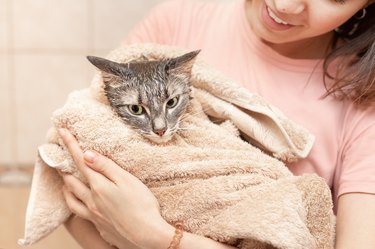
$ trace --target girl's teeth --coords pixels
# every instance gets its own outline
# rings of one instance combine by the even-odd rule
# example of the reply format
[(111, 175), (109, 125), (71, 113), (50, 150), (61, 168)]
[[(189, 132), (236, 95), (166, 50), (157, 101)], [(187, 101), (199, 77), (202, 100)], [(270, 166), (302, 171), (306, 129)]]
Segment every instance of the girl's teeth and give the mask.
[(280, 24), (287, 25), (288, 25), (288, 23), (282, 20), (275, 15), (269, 7), (267, 7), (267, 10), (270, 17), (276, 22)]

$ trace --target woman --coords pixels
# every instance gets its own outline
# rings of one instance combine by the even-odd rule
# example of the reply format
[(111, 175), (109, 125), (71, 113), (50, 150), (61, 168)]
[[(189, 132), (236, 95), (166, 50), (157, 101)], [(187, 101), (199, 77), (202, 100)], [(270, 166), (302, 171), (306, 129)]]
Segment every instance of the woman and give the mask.
[[(208, 3), (185, 1), (173, 1), (165, 3), (154, 9), (146, 19), (128, 36), (125, 43), (153, 42), (178, 46), (191, 50), (202, 49), (201, 57), (206, 61), (253, 92), (258, 93), (285, 113), (288, 117), (309, 129), (316, 137), (316, 143), (307, 159), (287, 165), (294, 174), (316, 173), (323, 177), (331, 188), (337, 216), (337, 235), (336, 248), (375, 248), (375, 237), (371, 235), (375, 228), (375, 109), (372, 105), (375, 101), (374, 70), (375, 60), (375, 11), (373, 1), (360, 0), (233, 0), (216, 3)], [(233, 248), (206, 238), (184, 232), (182, 239), (175, 235), (175, 229), (161, 218), (157, 201), (150, 191), (136, 178), (124, 171), (108, 159), (91, 151), (83, 153), (70, 133), (62, 129), (61, 134), (80, 170), (89, 179), (91, 190), (72, 176), (64, 176), (66, 187), (64, 192), (68, 205), (77, 216), (69, 220), (66, 225), (68, 229), (84, 248), (111, 248), (111, 244), (119, 248), (168, 248), (173, 238), (179, 246), (169, 248)]]

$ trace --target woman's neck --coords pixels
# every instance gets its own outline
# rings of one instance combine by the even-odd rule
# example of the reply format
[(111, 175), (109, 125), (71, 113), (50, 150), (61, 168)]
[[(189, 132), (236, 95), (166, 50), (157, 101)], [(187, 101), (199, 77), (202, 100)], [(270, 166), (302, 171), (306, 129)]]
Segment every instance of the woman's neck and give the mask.
[(331, 49), (331, 45), (333, 37), (333, 33), (328, 33), (323, 35), (316, 37), (298, 41), (287, 43), (279, 44), (275, 43), (271, 43), (263, 40), (264, 43), (275, 51), (284, 56), (295, 59), (323, 59)]

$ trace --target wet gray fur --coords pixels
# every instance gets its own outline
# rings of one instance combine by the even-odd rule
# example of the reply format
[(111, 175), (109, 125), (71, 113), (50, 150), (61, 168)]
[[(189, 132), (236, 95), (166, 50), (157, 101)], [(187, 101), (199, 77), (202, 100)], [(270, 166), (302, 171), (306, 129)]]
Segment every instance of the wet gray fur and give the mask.
[(104, 90), (110, 104), (114, 110), (122, 119), (127, 124), (139, 132), (145, 137), (156, 143), (161, 143), (169, 141), (178, 129), (180, 119), (185, 112), (190, 100), (191, 72), (196, 56), (201, 51), (194, 51), (178, 57), (156, 60), (148, 59), (143, 57), (126, 63), (118, 63), (102, 58), (91, 56), (87, 57), (90, 62), (102, 71), (104, 85)]

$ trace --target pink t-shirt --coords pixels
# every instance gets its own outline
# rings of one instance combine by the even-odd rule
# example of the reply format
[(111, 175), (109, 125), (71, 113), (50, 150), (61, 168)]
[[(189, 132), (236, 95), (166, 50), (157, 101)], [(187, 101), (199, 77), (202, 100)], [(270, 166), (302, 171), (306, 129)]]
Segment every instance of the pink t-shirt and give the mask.
[(327, 183), (331, 188), (335, 205), (339, 196), (345, 193), (356, 192), (375, 193), (375, 107), (364, 110), (358, 109), (348, 102), (338, 101), (331, 97), (321, 98), (325, 91), (322, 78), (321, 60), (301, 60), (287, 58), (277, 53), (259, 40), (253, 33), (247, 20), (243, 0), (207, 2), (177, 0), (163, 3), (155, 8), (151, 12), (127, 37), (123, 44), (147, 42), (152, 42), (177, 46), (190, 50), (201, 49), (200, 57), (215, 68), (227, 75), (249, 90), (262, 96), (270, 103), (277, 107), (290, 118), (310, 130), (316, 136), (316, 141), (311, 152), (307, 158), (288, 165), (293, 174), (300, 175), (306, 173), (316, 173), (325, 179)]

